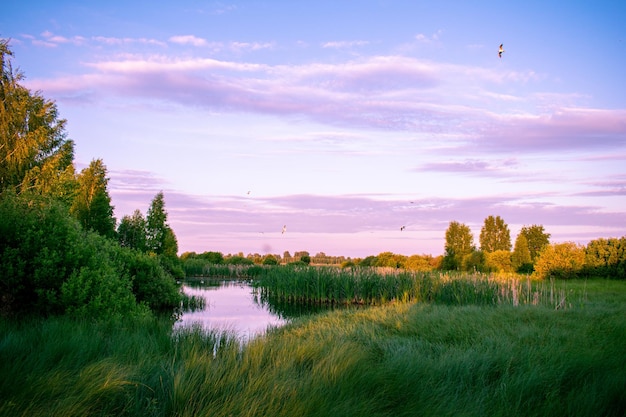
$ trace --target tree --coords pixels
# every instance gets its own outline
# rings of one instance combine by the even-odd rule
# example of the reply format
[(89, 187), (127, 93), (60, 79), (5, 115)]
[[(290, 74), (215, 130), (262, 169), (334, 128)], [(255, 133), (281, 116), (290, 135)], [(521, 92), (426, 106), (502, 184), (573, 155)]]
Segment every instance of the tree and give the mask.
[(168, 226), (167, 223), (167, 213), (165, 210), (165, 205), (163, 192), (159, 192), (152, 201), (146, 217), (146, 225), (147, 249), (158, 255), (163, 254), (164, 252)]
[(510, 251), (511, 249), (511, 245), (510, 232), (508, 226), (500, 216), (495, 217), (491, 215), (485, 219), (480, 235), (480, 242), (481, 250), (486, 253), (494, 252), (499, 250)]
[(264, 265), (278, 265), (278, 261), (276, 257), (270, 254), (268, 254), (263, 258), (262, 263)]
[(524, 234), (520, 233), (517, 237), (515, 243), (514, 250), (511, 257), (511, 261), (512, 267), (516, 272), (525, 273), (529, 273), (533, 271), (533, 266), (527, 240)]
[(119, 242), (121, 246), (139, 250), (139, 251), (144, 252), (147, 250), (146, 221), (139, 210), (135, 210), (132, 216), (125, 215), (122, 219), (117, 230)]
[(545, 232), (543, 226), (539, 225), (534, 225), (530, 226), (525, 226), (521, 228), (520, 234), (524, 235), (527, 241), (532, 263), (535, 264), (537, 259), (541, 252), (550, 242), (549, 240), (551, 235)]
[(442, 267), (446, 270), (455, 270), (463, 268), (463, 260), (465, 256), (471, 254), (474, 249), (473, 236), (470, 229), (467, 225), (455, 221), (451, 221), (445, 235), (446, 239), (445, 248), (445, 253)]
[(10, 60), (12, 55), (7, 40), (0, 40), (0, 192), (12, 187), (18, 193), (27, 190), (35, 190), (40, 193), (51, 191), (62, 194), (72, 190), (68, 183), (73, 178), (73, 161), (74, 145), (72, 141), (67, 139), (65, 128), (66, 120), (58, 118), (58, 111), (54, 102), (46, 99), (38, 92), (33, 93), (19, 83), (25, 78), (21, 72), (14, 72)]
[(541, 279), (550, 278), (570, 279), (578, 277), (583, 269), (585, 261), (585, 248), (578, 245), (572, 242), (566, 242), (557, 244), (550, 244), (546, 246), (539, 256), (535, 265), (534, 275)]
[(607, 239), (601, 238), (590, 241), (587, 246), (585, 252), (585, 270), (588, 275), (600, 277), (626, 279), (626, 237), (621, 238), (611, 238)]
[(511, 272), (513, 268), (512, 267), (512, 256), (511, 252), (504, 250), (497, 250), (493, 252), (489, 252), (485, 254), (485, 264), (486, 270), (496, 272)]
[(113, 237), (115, 234), (115, 219), (113, 216), (113, 206), (111, 206), (111, 200), (107, 189), (108, 181), (106, 168), (101, 159), (96, 159), (91, 162), (88, 168), (83, 169), (78, 177), (78, 188), (71, 207), (70, 211), (79, 221), (85, 229), (94, 231), (105, 237)]
[(464, 255), (461, 263), (461, 267), (464, 271), (477, 272), (484, 272), (486, 265), (486, 256), (484, 252), (479, 250), (473, 249), (470, 253)]
[(178, 248), (177, 239), (173, 230), (170, 226), (166, 226), (164, 238), (163, 243), (163, 248), (162, 255), (169, 258), (177, 258)]

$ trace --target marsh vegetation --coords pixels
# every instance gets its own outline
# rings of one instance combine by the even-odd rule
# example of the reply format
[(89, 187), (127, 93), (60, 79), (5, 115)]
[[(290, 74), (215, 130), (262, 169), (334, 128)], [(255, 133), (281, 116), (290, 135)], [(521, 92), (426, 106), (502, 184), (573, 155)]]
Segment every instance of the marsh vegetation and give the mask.
[[(460, 409), (466, 415), (549, 416), (623, 415), (626, 409), (623, 393), (626, 386), (626, 349), (623, 341), (626, 334), (626, 284), (622, 281), (570, 281), (556, 291), (564, 291), (572, 302), (568, 309), (557, 309), (552, 303), (483, 303), (462, 295), (472, 281), (480, 288), (486, 283), (471, 277), (458, 277), (465, 284), (450, 287), (444, 302), (400, 302), (355, 309), (339, 309), (303, 316), (244, 344), (232, 333), (190, 327), (173, 333), (171, 321), (147, 317), (130, 320), (84, 321), (66, 317), (18, 322), (1, 320), (0, 415), (48, 416), (53, 415), (243, 416), (412, 415), (457, 415)], [(549, 287), (541, 295), (549, 298)]]

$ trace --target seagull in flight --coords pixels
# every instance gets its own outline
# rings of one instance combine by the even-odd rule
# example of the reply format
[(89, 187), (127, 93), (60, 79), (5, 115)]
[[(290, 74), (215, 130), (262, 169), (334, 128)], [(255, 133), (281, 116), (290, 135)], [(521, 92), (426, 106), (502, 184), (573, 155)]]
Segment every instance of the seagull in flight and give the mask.
[(404, 226), (401, 226), (400, 231), (403, 231), (404, 230), (406, 226), (402, 225)]
[(503, 44), (500, 44), (499, 49), (498, 55), (500, 59), (502, 57), (502, 53), (505, 52), (503, 48)]
[(287, 229), (285, 224), (282, 229), (281, 235), (282, 233), (283, 235), (286, 231)]

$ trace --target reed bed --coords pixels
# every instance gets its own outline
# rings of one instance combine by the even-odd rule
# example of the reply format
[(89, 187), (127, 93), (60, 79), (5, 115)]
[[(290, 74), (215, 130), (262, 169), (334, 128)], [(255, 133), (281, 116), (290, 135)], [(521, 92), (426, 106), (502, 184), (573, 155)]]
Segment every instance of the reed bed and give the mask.
[(364, 268), (342, 269), (330, 267), (274, 267), (265, 269), (254, 280), (262, 301), (297, 304), (362, 305), (383, 305), (389, 303), (401, 303), (422, 302), (449, 305), (540, 305), (564, 309), (571, 307), (574, 300), (583, 297), (579, 294), (569, 294), (554, 281), (547, 282), (531, 280), (529, 276), (517, 275), (422, 272), (375, 268)]

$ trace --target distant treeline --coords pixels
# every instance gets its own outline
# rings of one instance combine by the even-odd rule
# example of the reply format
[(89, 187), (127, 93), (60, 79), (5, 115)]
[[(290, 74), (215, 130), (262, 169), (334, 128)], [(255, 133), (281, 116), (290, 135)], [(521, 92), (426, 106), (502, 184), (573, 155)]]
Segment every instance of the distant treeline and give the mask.
[[(277, 254), (229, 254), (225, 255), (216, 251), (209, 251), (201, 253), (185, 252), (180, 256), (186, 276), (210, 276), (214, 275), (235, 276), (245, 276), (247, 269), (235, 268), (239, 266), (268, 265), (334, 266), (342, 268), (361, 267), (374, 267), (400, 269), (410, 271), (457, 271), (491, 273), (520, 273), (531, 274), (538, 279), (547, 279), (551, 278), (568, 279), (591, 277), (626, 279), (626, 237), (620, 238), (601, 238), (591, 241), (585, 246), (570, 242), (546, 244), (538, 251), (534, 259), (515, 266), (516, 252), (501, 250), (487, 252), (474, 248), (464, 256), (465, 262), (455, 269), (447, 268), (445, 255), (436, 256), (428, 255), (405, 255), (383, 252), (377, 255), (363, 258), (354, 258), (339, 256), (330, 256), (320, 253), (312, 257), (305, 251), (298, 251), (291, 257), (287, 251), (282, 257)], [(224, 266), (230, 268), (218, 268)]]

